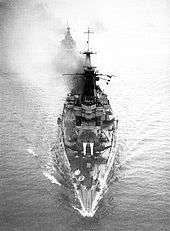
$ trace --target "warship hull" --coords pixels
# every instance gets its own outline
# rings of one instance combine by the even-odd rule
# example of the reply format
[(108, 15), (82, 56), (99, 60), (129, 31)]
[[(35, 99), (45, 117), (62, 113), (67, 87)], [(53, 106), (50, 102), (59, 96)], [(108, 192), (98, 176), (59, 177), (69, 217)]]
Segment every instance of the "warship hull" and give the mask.
[(101, 90), (98, 99), (98, 104), (94, 104), (89, 106), (80, 103), (79, 95), (69, 94), (66, 100), (62, 114), (58, 121), (60, 132), (62, 139), (64, 151), (69, 168), (69, 174), (74, 190), (75, 194), (78, 199), (81, 207), (76, 209), (84, 216), (93, 216), (97, 208), (98, 203), (107, 189), (109, 175), (112, 170), (116, 154), (116, 143), (117, 121), (113, 116), (112, 110), (106, 95)]
[[(106, 75), (106, 83), (109, 83), (111, 76), (107, 75), (99, 74), (91, 64), (91, 54), (95, 54), (89, 50), (89, 38), (90, 30), (88, 29), (87, 51), (83, 52), (86, 57), (82, 73), (63, 74), (78, 80), (78, 83), (84, 83), (72, 89), (70, 93), (68, 94), (64, 104), (62, 115), (58, 119), (58, 124), (60, 132), (62, 151), (63, 155), (61, 154), (65, 164), (62, 168), (65, 172), (65, 176), (70, 182), (75, 195), (79, 202), (79, 206), (74, 207), (84, 216), (93, 216), (97, 208), (99, 202), (106, 190), (109, 183), (110, 175), (113, 169), (116, 153), (116, 136), (118, 125), (118, 121), (113, 114), (111, 106), (107, 96), (96, 83)], [(69, 29), (64, 42), (64, 46), (68, 43), (70, 49), (71, 39)]]

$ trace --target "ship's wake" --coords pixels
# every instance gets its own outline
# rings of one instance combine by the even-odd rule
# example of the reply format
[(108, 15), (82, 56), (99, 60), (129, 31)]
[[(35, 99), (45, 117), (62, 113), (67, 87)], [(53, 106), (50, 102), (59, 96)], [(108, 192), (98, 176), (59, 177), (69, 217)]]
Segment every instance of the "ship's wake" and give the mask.
[(35, 157), (38, 161), (41, 167), (43, 175), (53, 184), (63, 187), (70, 196), (70, 202), (72, 207), (76, 210), (84, 217), (93, 217), (95, 214), (99, 206), (101, 201), (104, 197), (112, 183), (118, 180), (119, 174), (119, 169), (121, 165), (120, 159), (120, 155), (122, 154), (124, 148), (124, 144), (118, 141), (117, 145), (112, 151), (112, 155), (110, 155), (107, 165), (104, 172), (98, 176), (98, 181), (100, 185), (99, 190), (95, 185), (89, 190), (84, 187), (84, 191), (77, 190), (77, 186), (74, 181), (74, 177), (71, 171), (70, 165), (66, 154), (64, 148), (61, 131), (58, 131), (58, 138), (56, 142), (53, 146), (46, 162), (41, 161), (36, 153), (33, 148), (27, 148), (27, 152)]
[(44, 176), (48, 178), (52, 183), (62, 186), (70, 194), (72, 207), (80, 213), (84, 217), (93, 217), (97, 210), (101, 201), (108, 190), (110, 185), (115, 181), (117, 181), (118, 177), (118, 172), (120, 165), (120, 159), (119, 157), (122, 150), (122, 144), (118, 144), (112, 151), (112, 155), (109, 157), (107, 165), (102, 173), (98, 177), (98, 182), (101, 188), (97, 188), (95, 184), (90, 190), (84, 188), (82, 191), (78, 190), (77, 185), (74, 180), (74, 176), (73, 176), (67, 156), (65, 152), (62, 138), (62, 134), (58, 133), (58, 140), (52, 149), (49, 158), (48, 162), (43, 172)]
[(45, 177), (51, 181), (51, 183), (56, 184), (60, 186), (61, 186), (61, 183), (51, 174), (47, 171), (44, 171), (43, 174)]

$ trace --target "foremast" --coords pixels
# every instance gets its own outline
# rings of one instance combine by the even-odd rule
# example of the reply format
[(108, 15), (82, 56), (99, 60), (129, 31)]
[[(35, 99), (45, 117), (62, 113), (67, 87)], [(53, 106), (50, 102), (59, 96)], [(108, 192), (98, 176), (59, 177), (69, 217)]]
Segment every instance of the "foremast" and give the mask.
[(88, 28), (87, 32), (83, 32), (87, 34), (87, 50), (80, 53), (85, 55), (85, 64), (83, 69), (83, 73), (68, 74), (64, 74), (62, 75), (81, 76), (84, 80), (84, 86), (83, 91), (81, 94), (81, 103), (88, 105), (92, 105), (96, 103), (97, 93), (97, 88), (99, 91), (100, 87), (95, 83), (101, 79), (107, 82), (106, 83), (107, 85), (110, 81), (113, 75), (107, 75), (99, 73), (96, 71), (94, 66), (92, 66), (91, 61), (91, 55), (96, 53), (91, 50), (90, 47), (90, 34), (93, 33), (89, 28)]
[(88, 27), (88, 31), (87, 32), (83, 32), (87, 34), (87, 50), (82, 53), (86, 55), (85, 66), (86, 67), (92, 68), (91, 61), (91, 54), (96, 54), (92, 51), (90, 51), (90, 34), (93, 33)]
[(87, 32), (83, 32), (87, 34), (87, 50), (81, 53), (84, 54), (86, 56), (85, 59), (84, 71), (83, 75), (85, 79), (85, 84), (83, 93), (82, 97), (82, 101), (86, 104), (91, 104), (95, 103), (96, 95), (96, 74), (95, 67), (92, 66), (91, 61), (91, 55), (94, 54), (96, 54), (91, 50), (90, 49), (90, 34), (93, 33), (88, 27), (88, 31)]

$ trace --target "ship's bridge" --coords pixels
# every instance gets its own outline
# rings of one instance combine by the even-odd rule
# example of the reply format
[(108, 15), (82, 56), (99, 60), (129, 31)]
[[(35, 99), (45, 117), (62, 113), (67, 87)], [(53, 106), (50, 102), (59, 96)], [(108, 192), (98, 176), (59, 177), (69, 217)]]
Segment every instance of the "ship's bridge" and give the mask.
[[(79, 95), (75, 95), (69, 94), (67, 98), (67, 101), (65, 105), (65, 109), (66, 111), (68, 110), (72, 111), (72, 115), (74, 116), (75, 120), (76, 126), (102, 126), (103, 124), (107, 124), (107, 126), (113, 122), (113, 115), (109, 102), (106, 95), (104, 94), (100, 94), (100, 96), (94, 98), (94, 104), (93, 102), (85, 104), (85, 103), (81, 101), (81, 96)], [(88, 101), (88, 98), (86, 98), (86, 101)]]

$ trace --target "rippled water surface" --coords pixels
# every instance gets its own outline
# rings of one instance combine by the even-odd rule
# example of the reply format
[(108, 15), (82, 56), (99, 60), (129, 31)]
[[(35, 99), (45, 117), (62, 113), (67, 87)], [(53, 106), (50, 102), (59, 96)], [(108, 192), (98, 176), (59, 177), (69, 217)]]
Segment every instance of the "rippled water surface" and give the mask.
[[(79, 213), (72, 208), (67, 198), (67, 194), (61, 186), (54, 184), (42, 174), (43, 168), (47, 161), (50, 150), (54, 144), (57, 137), (57, 129), (56, 125), (57, 117), (61, 111), (67, 90), (62, 81), (53, 79), (53, 84), (49, 81), (40, 82), (22, 81), (27, 78), (22, 74), (0, 72), (1, 105), (0, 120), (1, 142), (0, 169), (0, 230), (5, 231), (40, 231), (81, 231), (86, 230), (109, 231), (130, 230), (149, 231), (164, 231), (169, 229), (169, 182), (170, 132), (169, 128), (170, 116), (169, 106), (170, 102), (170, 73), (168, 67), (167, 58), (161, 57), (157, 58), (153, 57), (150, 61), (144, 59), (142, 64), (138, 61), (139, 65), (123, 66), (119, 78), (115, 78), (105, 90), (109, 97), (113, 108), (119, 118), (119, 131), (120, 159), (121, 167), (118, 174), (119, 181), (113, 182), (94, 217), (90, 219), (82, 218)], [(41, 161), (37, 161), (37, 155)]]

